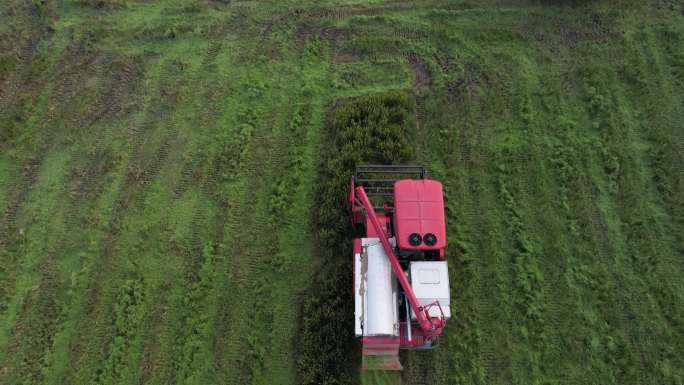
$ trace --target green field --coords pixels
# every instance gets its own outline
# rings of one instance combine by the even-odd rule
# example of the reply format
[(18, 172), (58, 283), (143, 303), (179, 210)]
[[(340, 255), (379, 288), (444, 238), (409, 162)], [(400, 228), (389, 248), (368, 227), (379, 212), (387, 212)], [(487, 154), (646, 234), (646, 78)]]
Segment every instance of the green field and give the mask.
[[(684, 3), (678, 0), (563, 1), (427, 0), (423, 1), (37, 0), (4, 0), (0, 8), (0, 384), (521, 384), (684, 384)], [(402, 373), (359, 373), (360, 355), (353, 333), (351, 285), (351, 230), (344, 206), (349, 175), (360, 162), (422, 163), (445, 187), (453, 314), (437, 349), (425, 352), (402, 352)]]

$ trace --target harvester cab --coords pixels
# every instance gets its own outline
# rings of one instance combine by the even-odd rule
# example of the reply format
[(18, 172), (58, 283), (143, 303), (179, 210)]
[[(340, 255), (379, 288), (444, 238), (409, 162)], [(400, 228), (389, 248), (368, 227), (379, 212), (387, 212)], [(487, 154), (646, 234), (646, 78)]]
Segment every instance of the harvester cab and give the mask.
[(451, 316), (448, 270), (445, 256), (446, 236), (442, 183), (428, 179), (425, 167), (409, 165), (365, 165), (357, 167), (355, 175), (352, 179), (349, 197), (352, 222), (364, 235), (354, 240), (353, 258), (355, 311), (355, 336), (361, 339), (363, 369), (400, 370), (399, 349), (431, 349)]

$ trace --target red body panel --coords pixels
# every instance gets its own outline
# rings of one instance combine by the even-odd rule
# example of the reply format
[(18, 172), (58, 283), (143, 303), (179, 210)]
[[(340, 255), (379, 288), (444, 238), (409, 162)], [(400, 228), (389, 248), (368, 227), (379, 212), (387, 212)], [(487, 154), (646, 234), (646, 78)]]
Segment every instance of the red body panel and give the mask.
[[(442, 249), (446, 247), (446, 237), (444, 211), (442, 184), (437, 181), (426, 179), (417, 180), (409, 179), (395, 181), (394, 188), (395, 233), (399, 249), (408, 250), (429, 250)], [(408, 242), (411, 233), (417, 233), (423, 237), (428, 233), (434, 234), (437, 239), (437, 244), (430, 246), (423, 243), (415, 247)]]
[[(390, 222), (388, 217), (383, 214), (377, 214), (377, 218), (381, 225), (384, 231), (384, 236), (389, 237), (391, 236)], [(367, 237), (379, 237), (368, 217), (366, 217), (366, 221)]]
[(361, 253), (362, 251), (362, 246), (361, 239), (357, 238), (355, 238), (354, 241), (353, 253)]

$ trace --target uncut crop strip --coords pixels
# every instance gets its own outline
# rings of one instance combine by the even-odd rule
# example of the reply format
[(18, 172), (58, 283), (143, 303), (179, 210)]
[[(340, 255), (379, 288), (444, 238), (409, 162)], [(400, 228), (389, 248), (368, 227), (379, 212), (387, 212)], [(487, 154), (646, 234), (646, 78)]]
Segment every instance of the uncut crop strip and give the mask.
[[(344, 196), (355, 162), (360, 164), (369, 159), (379, 163), (397, 164), (414, 160), (413, 143), (408, 139), (411, 119), (394, 121), (384, 127), (389, 140), (398, 150), (391, 153), (381, 153), (372, 147), (368, 149), (369, 138), (376, 134), (382, 125), (368, 110), (385, 110), (390, 117), (395, 113), (402, 117), (413, 113), (409, 94), (404, 91), (392, 91), (386, 93), (339, 100), (332, 100), (326, 124), (327, 128), (321, 144), (326, 149), (318, 163), (319, 168), (315, 193), (319, 200), (315, 207), (313, 224), (320, 229), (315, 249), (323, 266), (316, 270), (314, 278), (304, 293), (302, 308), (308, 314), (300, 316), (303, 321), (300, 330), (300, 348), (297, 359), (299, 375), (307, 383), (320, 383), (326, 381), (354, 381), (354, 372), (360, 365), (360, 353), (351, 341), (353, 337), (346, 328), (349, 315), (353, 307), (347, 294), (351, 278), (344, 256), (349, 250), (352, 234), (345, 226), (348, 222), (347, 214), (340, 204), (340, 197)], [(335, 302), (335, 307), (320, 313), (314, 309), (328, 302)], [(363, 118), (368, 114), (368, 124), (364, 127), (354, 124), (355, 119)], [(346, 146), (341, 152), (336, 146)], [(348, 148), (347, 140), (354, 147)]]

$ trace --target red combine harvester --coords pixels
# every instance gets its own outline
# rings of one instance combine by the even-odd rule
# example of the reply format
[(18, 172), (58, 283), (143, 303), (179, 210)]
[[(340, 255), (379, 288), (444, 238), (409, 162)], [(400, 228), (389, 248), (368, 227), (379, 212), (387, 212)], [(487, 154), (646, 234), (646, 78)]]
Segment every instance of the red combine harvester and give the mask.
[(357, 167), (356, 174), (352, 179), (350, 196), (352, 223), (366, 232), (364, 237), (354, 239), (354, 256), (355, 335), (361, 339), (363, 363), (363, 369), (400, 370), (399, 349), (431, 349), (451, 316), (448, 271), (444, 250), (446, 246), (446, 235), (442, 186), (440, 182), (428, 179), (423, 166), (402, 166), (366, 165)]

